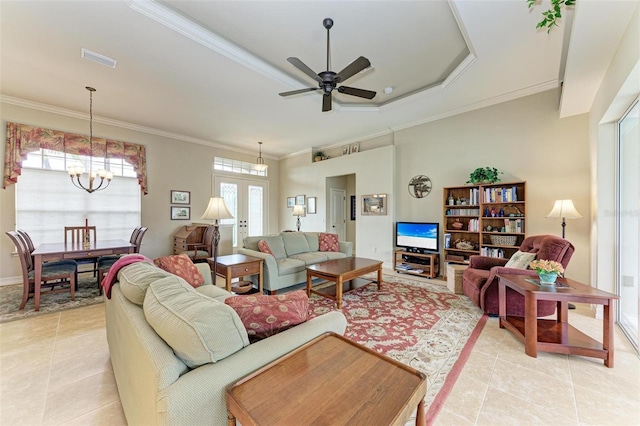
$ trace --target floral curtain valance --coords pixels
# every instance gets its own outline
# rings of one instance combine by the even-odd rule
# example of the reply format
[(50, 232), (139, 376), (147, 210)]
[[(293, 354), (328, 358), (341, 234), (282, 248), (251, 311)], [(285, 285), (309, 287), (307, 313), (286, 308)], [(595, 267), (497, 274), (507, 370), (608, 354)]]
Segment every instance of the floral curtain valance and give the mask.
[[(78, 155), (91, 155), (92, 151), (89, 136), (36, 127), (23, 124), (7, 122), (5, 152), (3, 189), (16, 182), (21, 173), (23, 159), (31, 152), (37, 151), (42, 148)], [(140, 187), (144, 194), (148, 194), (146, 164), (146, 147), (142, 145), (93, 137), (93, 155), (97, 156), (124, 159), (132, 165), (136, 173)]]

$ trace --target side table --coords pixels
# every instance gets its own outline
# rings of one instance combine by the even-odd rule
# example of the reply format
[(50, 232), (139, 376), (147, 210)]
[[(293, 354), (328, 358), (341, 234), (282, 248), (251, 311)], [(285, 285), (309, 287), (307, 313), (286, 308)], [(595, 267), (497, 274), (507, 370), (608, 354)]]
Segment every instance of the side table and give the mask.
[[(525, 354), (536, 358), (538, 351), (603, 358), (605, 366), (612, 368), (614, 364), (614, 346), (613, 341), (614, 328), (613, 301), (620, 298), (617, 295), (600, 290), (567, 278), (558, 278), (556, 285), (550, 286), (542, 286), (533, 282), (531, 276), (512, 274), (498, 274), (499, 282), (499, 326), (512, 332), (525, 346)], [(603, 305), (604, 314), (602, 344), (568, 324), (568, 302), (586, 303)], [(525, 297), (525, 318), (507, 316), (506, 295), (506, 287), (513, 289)], [(557, 319), (537, 319), (537, 304), (538, 300), (549, 300), (557, 302)]]
[[(218, 275), (225, 278), (225, 289), (231, 293), (232, 289), (231, 283), (233, 278), (242, 278), (249, 275), (258, 275), (259, 291), (261, 295), (263, 291), (263, 259), (239, 254), (218, 256), (216, 262), (217, 266), (216, 271)], [(212, 266), (215, 258), (208, 258), (207, 262)], [(214, 283), (215, 285), (215, 276)]]

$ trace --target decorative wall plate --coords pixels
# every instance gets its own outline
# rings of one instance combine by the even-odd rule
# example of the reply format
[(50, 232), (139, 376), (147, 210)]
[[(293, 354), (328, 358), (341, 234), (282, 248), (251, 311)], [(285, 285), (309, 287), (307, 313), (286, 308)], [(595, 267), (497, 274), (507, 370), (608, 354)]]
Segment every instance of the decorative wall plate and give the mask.
[(411, 195), (416, 198), (423, 198), (427, 196), (430, 192), (432, 187), (432, 183), (429, 177), (422, 175), (417, 175), (411, 179), (408, 185), (408, 190)]

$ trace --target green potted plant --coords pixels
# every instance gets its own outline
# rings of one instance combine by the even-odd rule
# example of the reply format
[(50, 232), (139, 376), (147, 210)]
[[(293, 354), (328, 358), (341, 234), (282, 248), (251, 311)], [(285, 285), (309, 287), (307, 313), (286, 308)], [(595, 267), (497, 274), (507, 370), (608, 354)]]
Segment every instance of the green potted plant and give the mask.
[(495, 168), (487, 167), (481, 167), (474, 170), (470, 175), (469, 180), (465, 183), (471, 183), (475, 184), (482, 183), (491, 183), (500, 182), (499, 174), (504, 174)]

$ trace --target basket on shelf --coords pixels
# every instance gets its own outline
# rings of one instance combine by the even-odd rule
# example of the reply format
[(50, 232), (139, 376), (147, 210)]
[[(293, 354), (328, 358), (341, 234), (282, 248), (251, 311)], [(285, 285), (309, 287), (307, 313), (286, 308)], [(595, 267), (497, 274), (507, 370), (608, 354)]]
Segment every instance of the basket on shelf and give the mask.
[(490, 235), (491, 242), (493, 245), (504, 246), (512, 246), (516, 245), (517, 237), (518, 236), (504, 235)]

